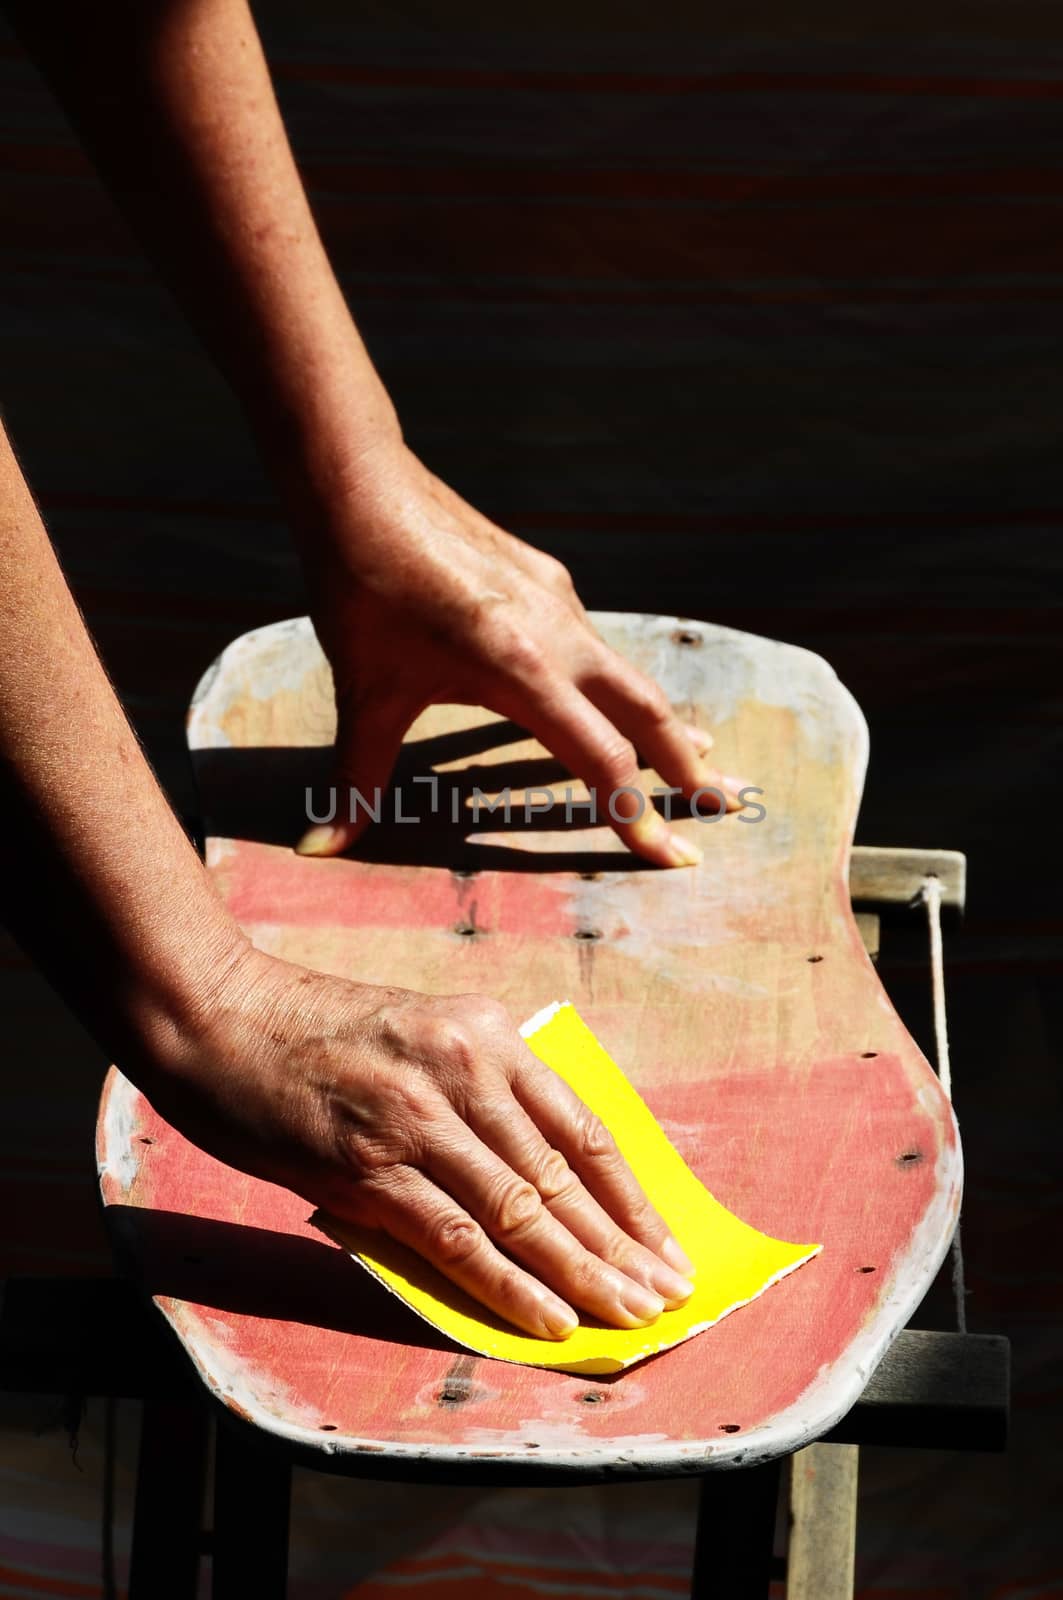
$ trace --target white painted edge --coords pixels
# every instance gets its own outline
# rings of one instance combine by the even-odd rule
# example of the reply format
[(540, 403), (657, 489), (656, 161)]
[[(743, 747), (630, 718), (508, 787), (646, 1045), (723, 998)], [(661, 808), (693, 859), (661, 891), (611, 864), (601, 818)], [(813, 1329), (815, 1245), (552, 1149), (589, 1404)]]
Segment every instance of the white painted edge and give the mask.
[(532, 1037), (552, 1020), (563, 1008), (572, 1006), (572, 1002), (568, 1000), (552, 1002), (542, 1008), (520, 1026), (518, 1031), (521, 1037), (526, 1040)]
[[(939, 1154), (935, 1200), (915, 1231), (906, 1252), (895, 1264), (891, 1291), (881, 1303), (875, 1321), (853, 1340), (842, 1358), (814, 1380), (796, 1402), (764, 1426), (739, 1436), (610, 1449), (607, 1442), (562, 1448), (547, 1445), (533, 1450), (500, 1446), (497, 1453), (470, 1447), (402, 1443), (328, 1435), (275, 1416), (242, 1386), (219, 1384), (202, 1351), (192, 1350), (164, 1304), (159, 1305), (209, 1389), (248, 1420), (275, 1437), (326, 1456), (362, 1454), (378, 1462), (431, 1460), (434, 1465), (483, 1473), (493, 1460), (520, 1465), (531, 1473), (558, 1471), (668, 1476), (740, 1467), (798, 1450), (830, 1430), (855, 1404), (880, 1361), (925, 1295), (948, 1252), (957, 1217), (964, 1173), (958, 1134), (952, 1146)], [(235, 652), (253, 651), (282, 634), (316, 645), (309, 618), (278, 622), (240, 637), (224, 650), (197, 685), (189, 718), (189, 742), (193, 749), (213, 743), (212, 713), (220, 674)], [(130, 1146), (136, 1090), (116, 1069), (105, 1086), (99, 1171), (122, 1175), (139, 1168), (139, 1153)], [(826, 661), (805, 649), (706, 624), (698, 624), (708, 635), (771, 646), (778, 652), (810, 659), (854, 717), (861, 736), (863, 769), (869, 740), (862, 711)], [(680, 627), (680, 619), (617, 613), (591, 614), (615, 627), (628, 623), (663, 628)], [(521, 1031), (541, 1027), (562, 1004), (555, 1002), (532, 1017)], [(125, 1102), (112, 1113), (111, 1098)], [(862, 769), (853, 775), (862, 783)]]
[[(629, 1470), (642, 1476), (671, 1476), (740, 1467), (794, 1452), (827, 1433), (856, 1403), (880, 1361), (921, 1301), (948, 1252), (962, 1185), (962, 1156), (958, 1142), (939, 1157), (937, 1198), (913, 1235), (908, 1250), (894, 1268), (892, 1292), (880, 1303), (879, 1316), (848, 1347), (843, 1357), (815, 1379), (796, 1402), (764, 1426), (741, 1435), (612, 1449), (606, 1440), (571, 1446), (501, 1447), (495, 1453), (483, 1448), (391, 1442), (382, 1447), (379, 1438), (323, 1435), (316, 1427), (288, 1421), (263, 1406), (251, 1387), (235, 1380), (220, 1348), (205, 1346), (202, 1337), (191, 1344), (165, 1302), (156, 1302), (185, 1349), (206, 1387), (222, 1402), (271, 1435), (322, 1455), (363, 1455), (402, 1462), (431, 1460), (434, 1466), (481, 1471), (493, 1460), (522, 1465), (530, 1471), (605, 1474)], [(141, 1154), (133, 1143), (137, 1089), (115, 1068), (105, 1085), (99, 1170), (103, 1174), (136, 1176)], [(782, 1277), (804, 1262), (785, 1268)]]
[(241, 665), (250, 666), (256, 659), (271, 654), (284, 639), (292, 640), (300, 650), (313, 652), (324, 660), (310, 617), (303, 616), (278, 621), (240, 635), (226, 646), (201, 676), (193, 692), (186, 720), (187, 741), (191, 751), (228, 745), (229, 739), (221, 732), (221, 721), (226, 710), (225, 685), (230, 674), (235, 670), (238, 676)]

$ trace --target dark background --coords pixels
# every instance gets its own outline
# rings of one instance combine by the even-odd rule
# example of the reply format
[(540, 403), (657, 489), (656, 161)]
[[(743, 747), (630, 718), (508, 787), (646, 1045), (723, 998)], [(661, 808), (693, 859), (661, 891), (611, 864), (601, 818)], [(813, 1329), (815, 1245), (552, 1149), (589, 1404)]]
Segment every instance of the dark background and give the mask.
[[(1060, 531), (1063, 520), (1063, 25), (1056, 4), (935, 2), (831, 8), (596, 5), (311, 1), (257, 8), (285, 114), (337, 270), (414, 446), (437, 472), (508, 527), (566, 559), (589, 606), (693, 615), (794, 641), (826, 655), (865, 708), (873, 754), (858, 838), (869, 843), (956, 847), (969, 854), (969, 916), (946, 946), (955, 1089), (969, 1172), (965, 1218), (970, 1326), (1014, 1339), (1016, 1436), (1007, 1460), (864, 1452), (860, 1593), (1024, 1600), (1063, 1594), (1060, 1482), (1060, 971)], [(248, 627), (305, 610), (296, 563), (236, 406), (129, 237), (31, 67), (0, 34), (2, 396), (8, 424), (104, 656), (175, 804), (192, 805), (181, 719), (196, 677), (226, 642)], [(93, 1271), (108, 1262), (95, 1211), (90, 1143), (100, 1062), (14, 950), (5, 953), (0, 1041), (5, 1057), (0, 1271)], [(925, 1043), (927, 979), (911, 937), (886, 938), (883, 980)], [(29, 1461), (31, 1422), (13, 1406), (2, 1459), (15, 1474)]]

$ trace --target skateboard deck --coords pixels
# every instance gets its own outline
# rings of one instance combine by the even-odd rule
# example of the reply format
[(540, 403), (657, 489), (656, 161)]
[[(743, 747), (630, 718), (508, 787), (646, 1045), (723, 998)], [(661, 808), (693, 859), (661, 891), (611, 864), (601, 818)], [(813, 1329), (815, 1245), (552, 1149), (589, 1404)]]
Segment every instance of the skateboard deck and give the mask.
[[(855, 1402), (876, 1364), (925, 1293), (947, 1251), (959, 1211), (962, 1165), (955, 1119), (933, 1071), (897, 1017), (864, 951), (850, 907), (847, 867), (868, 749), (861, 711), (824, 661), (798, 648), (698, 622), (602, 613), (593, 619), (607, 640), (659, 680), (681, 713), (714, 733), (713, 763), (762, 787), (763, 817), (697, 820), (676, 800), (672, 816), (705, 853), (699, 868), (660, 871), (626, 854), (611, 830), (543, 800), (574, 782), (525, 732), (476, 707), (431, 707), (409, 731), (393, 790), (350, 859), (301, 859), (290, 846), (305, 825), (307, 793), (322, 807), (334, 724), (329, 671), (306, 619), (270, 626), (237, 639), (203, 678), (190, 710), (189, 737), (202, 803), (208, 867), (230, 909), (262, 949), (338, 975), (432, 992), (484, 992), (502, 1000), (518, 1023), (554, 1000), (570, 1000), (636, 1088), (688, 1165), (722, 1205), (771, 1238), (822, 1242), (821, 1253), (704, 1333), (613, 1377), (572, 1374), (488, 1359), (453, 1344), (402, 1305), (311, 1225), (305, 1200), (222, 1166), (172, 1130), (116, 1068), (108, 1074), (101, 1104), (97, 1149), (104, 1203), (119, 1254), (138, 1273), (210, 1391), (228, 1410), (348, 1471), (434, 1476), (671, 1474), (748, 1464), (797, 1449), (827, 1431)], [(510, 792), (510, 816), (472, 802)]]

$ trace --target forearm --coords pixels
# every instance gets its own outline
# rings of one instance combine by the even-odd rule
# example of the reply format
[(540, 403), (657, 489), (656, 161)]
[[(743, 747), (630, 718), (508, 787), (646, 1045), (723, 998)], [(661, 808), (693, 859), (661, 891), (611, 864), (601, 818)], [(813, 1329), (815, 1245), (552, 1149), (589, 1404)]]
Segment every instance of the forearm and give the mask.
[(78, 0), (7, 0), (19, 33), (60, 97), (121, 207), (238, 393), (271, 459), (293, 463), (327, 494), (330, 482), (357, 470), (357, 454), (398, 433), (396, 417), (349, 314), (326, 256), (287, 141), (257, 34), (245, 0), (107, 0), (95, 7)]
[(167, 1034), (190, 1026), (228, 964), (246, 944), (220, 902), (150, 770), (95, 652), (7, 440), (0, 428), (0, 852), (4, 914), (14, 932), (109, 1052), (137, 1062), (153, 1051), (165, 1056)]

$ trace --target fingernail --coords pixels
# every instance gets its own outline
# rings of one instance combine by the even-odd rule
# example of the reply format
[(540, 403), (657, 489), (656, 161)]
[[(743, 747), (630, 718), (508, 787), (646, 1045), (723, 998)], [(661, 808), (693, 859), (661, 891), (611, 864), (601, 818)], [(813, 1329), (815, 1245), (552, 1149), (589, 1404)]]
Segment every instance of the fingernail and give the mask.
[(668, 838), (667, 851), (672, 864), (678, 867), (689, 867), (698, 865), (703, 859), (702, 851), (677, 833), (670, 833)]
[(665, 1239), (657, 1253), (672, 1267), (678, 1272), (688, 1276), (693, 1274), (696, 1270), (694, 1264), (685, 1253), (674, 1238), (670, 1236)]
[(622, 1303), (629, 1313), (644, 1322), (655, 1320), (661, 1315), (665, 1308), (665, 1301), (659, 1296), (635, 1283), (623, 1290)]
[(563, 1302), (557, 1299), (548, 1299), (543, 1302), (542, 1309), (543, 1320), (550, 1332), (557, 1337), (564, 1338), (569, 1337), (578, 1325), (579, 1320), (577, 1314)]
[(344, 828), (334, 824), (323, 824), (313, 826), (303, 835), (294, 847), (295, 853), (305, 856), (314, 856), (319, 857), (332, 855), (345, 842), (346, 836)]
[(694, 1284), (685, 1277), (663, 1265), (654, 1269), (652, 1276), (654, 1287), (667, 1303), (672, 1304), (685, 1302), (694, 1292)]

